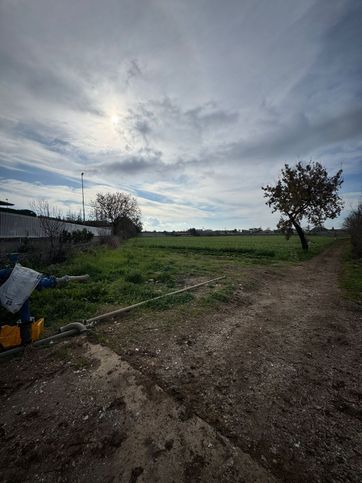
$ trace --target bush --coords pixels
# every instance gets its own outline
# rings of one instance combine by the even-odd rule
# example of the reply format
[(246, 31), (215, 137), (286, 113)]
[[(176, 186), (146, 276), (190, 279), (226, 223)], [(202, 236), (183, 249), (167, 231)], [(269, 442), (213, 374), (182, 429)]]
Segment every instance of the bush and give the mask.
[(356, 209), (354, 209), (346, 219), (344, 223), (344, 228), (349, 232), (351, 237), (352, 251), (353, 256), (358, 258), (362, 257), (362, 201), (360, 201)]
[(130, 282), (136, 284), (142, 283), (144, 280), (144, 279), (143, 275), (139, 272), (131, 272), (125, 275), (125, 281)]
[(84, 228), (81, 230), (77, 230), (71, 233), (71, 237), (73, 242), (76, 243), (85, 243), (91, 241), (94, 235), (93, 234), (93, 233)]
[(141, 226), (133, 221), (129, 217), (123, 216), (114, 221), (113, 226), (113, 234), (124, 240), (137, 236), (141, 230)]
[(72, 234), (66, 230), (62, 230), (62, 231), (59, 236), (59, 240), (61, 244), (66, 243), (70, 243), (72, 238)]
[(71, 232), (66, 231), (68, 230), (63, 230), (60, 235), (59, 238), (60, 243), (85, 243), (90, 241), (94, 237), (93, 233), (84, 228), (84, 229)]

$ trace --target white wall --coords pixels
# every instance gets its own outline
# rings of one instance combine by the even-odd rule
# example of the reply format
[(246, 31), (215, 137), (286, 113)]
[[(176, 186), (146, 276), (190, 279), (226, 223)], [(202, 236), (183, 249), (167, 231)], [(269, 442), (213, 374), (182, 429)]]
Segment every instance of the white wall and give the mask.
[[(22, 238), (26, 237), (33, 238), (43, 238), (45, 235), (39, 218), (17, 214), (4, 212), (0, 212), (0, 238)], [(64, 224), (64, 229), (70, 232), (83, 229), (84, 228), (91, 232), (96, 236), (111, 235), (111, 229), (107, 228), (95, 227), (71, 223), (59, 222)]]

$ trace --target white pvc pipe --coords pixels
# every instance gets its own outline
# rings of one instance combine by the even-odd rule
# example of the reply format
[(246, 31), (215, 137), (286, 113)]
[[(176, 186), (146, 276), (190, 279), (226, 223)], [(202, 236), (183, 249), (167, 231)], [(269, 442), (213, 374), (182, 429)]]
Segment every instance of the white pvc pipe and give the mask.
[(77, 276), (65, 275), (61, 277), (57, 277), (56, 280), (57, 284), (66, 283), (72, 281), (78, 281), (80, 282), (85, 281), (89, 279), (89, 275), (79, 275)]
[(91, 318), (85, 320), (84, 323), (87, 326), (92, 326), (99, 321), (103, 319), (111, 317), (133, 309), (159, 299), (191, 290), (198, 287), (220, 280), (225, 278), (225, 276), (221, 276), (216, 278), (187, 287), (165, 294), (156, 297), (122, 308)]

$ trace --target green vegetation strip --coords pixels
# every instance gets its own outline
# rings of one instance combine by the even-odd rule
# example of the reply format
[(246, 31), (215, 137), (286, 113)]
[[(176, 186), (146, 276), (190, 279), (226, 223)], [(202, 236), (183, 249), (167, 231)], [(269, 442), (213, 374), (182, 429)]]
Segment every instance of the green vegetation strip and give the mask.
[(346, 253), (344, 261), (342, 274), (341, 279), (341, 283), (347, 297), (357, 302), (362, 303), (362, 258), (353, 258), (351, 254), (350, 248)]
[[(58, 276), (89, 274), (89, 281), (85, 283), (71, 283), (59, 288), (34, 292), (31, 298), (31, 312), (36, 317), (44, 317), (50, 332), (60, 326), (76, 320), (81, 320), (156, 297), (179, 288), (227, 274), (227, 280), (205, 290), (200, 290), (197, 294), (187, 293), (179, 294), (152, 302), (143, 311), (162, 311), (173, 310), (175, 317), (185, 309), (189, 312), (197, 307), (205, 311), (229, 301), (234, 293), (234, 284), (239, 283), (243, 275), (241, 267), (256, 264), (275, 264), (287, 262), (297, 262), (306, 258), (300, 247), (298, 239), (294, 238), (288, 241), (283, 236), (238, 236), (236, 237), (156, 237), (132, 239), (119, 248), (114, 250), (101, 247), (91, 249), (87, 252), (79, 253), (64, 263), (50, 266), (37, 266), (27, 265), (42, 272)], [(320, 252), (334, 240), (326, 237), (313, 237), (309, 257)], [(15, 322), (19, 317), (18, 313), (14, 316), (0, 308), (0, 321), (4, 323)], [(274, 256), (259, 256), (264, 251), (273, 252)]]
[(165, 250), (169, 250), (193, 252), (208, 255), (235, 255), (249, 259), (271, 259), (275, 261), (296, 261), (309, 259), (334, 242), (334, 238), (325, 236), (309, 236), (310, 246), (309, 251), (306, 255), (301, 248), (299, 239), (296, 235), (287, 241), (283, 235), (241, 235), (237, 236), (201, 236), (197, 237), (187, 236), (169, 236), (147, 237), (140, 237), (136, 239), (130, 240), (130, 246), (146, 248), (159, 248)]
[(219, 255), (226, 254), (233, 254), (250, 255), (253, 257), (274, 257), (276, 252), (269, 250), (260, 250), (253, 248), (222, 247), (209, 247), (193, 246), (171, 245), (148, 245), (149, 248), (156, 248), (169, 249), (183, 251), (191, 251), (209, 254)]

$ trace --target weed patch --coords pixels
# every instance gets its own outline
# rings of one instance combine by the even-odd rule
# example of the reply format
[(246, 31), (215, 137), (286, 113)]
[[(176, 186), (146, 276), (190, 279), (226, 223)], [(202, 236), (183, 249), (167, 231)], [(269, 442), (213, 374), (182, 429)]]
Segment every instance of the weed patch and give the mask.
[(357, 302), (362, 303), (362, 258), (352, 258), (351, 248), (349, 248), (346, 253), (344, 258), (342, 274), (341, 275), (341, 284), (344, 290), (345, 295), (349, 298)]
[(144, 277), (140, 272), (134, 271), (136, 272), (131, 272), (126, 274), (125, 277), (125, 281), (130, 282), (134, 284), (140, 284), (144, 282)]

